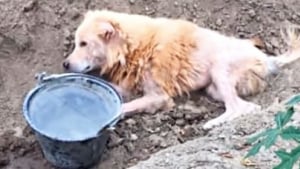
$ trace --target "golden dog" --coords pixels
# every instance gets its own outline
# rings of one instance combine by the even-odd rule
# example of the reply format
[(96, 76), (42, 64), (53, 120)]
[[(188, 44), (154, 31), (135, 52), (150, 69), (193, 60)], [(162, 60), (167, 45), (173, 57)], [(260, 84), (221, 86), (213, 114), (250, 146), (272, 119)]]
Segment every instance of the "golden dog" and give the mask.
[(289, 51), (279, 56), (269, 56), (257, 48), (258, 41), (247, 39), (240, 39), (223, 35), (215, 31), (199, 27), (195, 24), (184, 20), (161, 18), (152, 18), (148, 16), (129, 14), (105, 10), (94, 10), (86, 13), (83, 21), (76, 30), (75, 37), (75, 49), (63, 63), (64, 68), (72, 72), (86, 73), (92, 70), (101, 69), (101, 75), (107, 75), (109, 80), (121, 94), (125, 92), (132, 94), (140, 91), (144, 95), (123, 104), (123, 110), (125, 114), (140, 112), (155, 112), (160, 109), (168, 109), (175, 105), (172, 98), (194, 90), (205, 89), (214, 99), (224, 102), (226, 109), (225, 113), (218, 117), (207, 122), (203, 127), (207, 129), (233, 119), (243, 114), (251, 113), (260, 108), (257, 104), (244, 100), (245, 96), (254, 95), (266, 89), (266, 78), (270, 75), (279, 71), (282, 66), (297, 60), (300, 56), (300, 40), (292, 29), (288, 29)]

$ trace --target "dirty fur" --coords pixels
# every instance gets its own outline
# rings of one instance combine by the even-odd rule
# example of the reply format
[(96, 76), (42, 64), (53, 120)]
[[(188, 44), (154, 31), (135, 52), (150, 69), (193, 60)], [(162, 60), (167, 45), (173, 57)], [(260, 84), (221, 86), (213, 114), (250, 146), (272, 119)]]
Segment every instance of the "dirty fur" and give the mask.
[(171, 109), (174, 105), (172, 98), (199, 89), (205, 89), (213, 98), (224, 102), (226, 109), (225, 113), (205, 124), (203, 128), (210, 128), (240, 116), (256, 110), (261, 107), (242, 98), (262, 92), (267, 86), (266, 79), (272, 74), (276, 74), (285, 65), (293, 62), (300, 57), (300, 39), (290, 26), (285, 37), (290, 48), (287, 52), (279, 56), (268, 56), (256, 47), (263, 46), (263, 42), (256, 38), (250, 39), (238, 39), (234, 37), (230, 37), (208, 29), (202, 28), (191, 22), (177, 19), (159, 18), (152, 18), (148, 16), (129, 14), (105, 10), (87, 11), (83, 21), (76, 30), (75, 39), (75, 49), (63, 64), (68, 71), (86, 73), (95, 69), (101, 69), (100, 75), (106, 75), (111, 83), (124, 95), (128, 92), (130, 96), (140, 91), (144, 95), (123, 104), (123, 109), (125, 114), (141, 112), (155, 112), (160, 109)]

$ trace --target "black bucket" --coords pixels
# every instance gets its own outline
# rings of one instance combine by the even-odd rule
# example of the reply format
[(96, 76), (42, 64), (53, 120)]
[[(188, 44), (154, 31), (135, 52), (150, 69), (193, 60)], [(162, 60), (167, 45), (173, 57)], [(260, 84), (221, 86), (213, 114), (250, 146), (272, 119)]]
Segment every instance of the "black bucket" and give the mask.
[(45, 158), (56, 167), (68, 169), (87, 168), (91, 167), (99, 162), (109, 137), (109, 129), (113, 128), (116, 123), (121, 119), (121, 98), (114, 88), (105, 81), (89, 75), (74, 73), (68, 73), (64, 74), (45, 76), (44, 74), (39, 76), (39, 84), (27, 94), (23, 104), (23, 114), (27, 122), (34, 131), (37, 139), (42, 149)]

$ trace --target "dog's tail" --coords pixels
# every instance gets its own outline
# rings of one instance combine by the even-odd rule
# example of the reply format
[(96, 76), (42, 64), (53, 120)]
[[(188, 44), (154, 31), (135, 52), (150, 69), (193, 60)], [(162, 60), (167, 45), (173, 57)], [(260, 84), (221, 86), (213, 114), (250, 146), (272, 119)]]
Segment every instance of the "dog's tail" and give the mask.
[(286, 52), (280, 55), (276, 56), (272, 56), (268, 57), (268, 68), (271, 74), (276, 74), (278, 73), (280, 69), (289, 64), (292, 63), (297, 60), (300, 59), (300, 27), (295, 25), (289, 25), (288, 27), (283, 30), (284, 29), (281, 29), (281, 33), (283, 37), (288, 46), (288, 48)]

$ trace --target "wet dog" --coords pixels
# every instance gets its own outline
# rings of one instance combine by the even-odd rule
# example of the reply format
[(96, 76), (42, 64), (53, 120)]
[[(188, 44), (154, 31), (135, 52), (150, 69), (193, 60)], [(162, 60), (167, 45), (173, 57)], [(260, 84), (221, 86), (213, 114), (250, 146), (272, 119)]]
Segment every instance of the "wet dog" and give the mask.
[(219, 32), (200, 27), (195, 24), (185, 20), (162, 18), (152, 18), (147, 16), (123, 13), (105, 10), (94, 10), (86, 13), (82, 22), (77, 29), (75, 35), (75, 49), (62, 64), (67, 71), (86, 73), (96, 69), (101, 69), (100, 75), (106, 75), (108, 79), (117, 89), (122, 94), (134, 94), (141, 91), (143, 96), (131, 100), (123, 104), (123, 110), (125, 114), (141, 112), (155, 112), (160, 109), (168, 109), (174, 106), (173, 98), (197, 89), (205, 89), (210, 96), (217, 100), (224, 102), (226, 110), (222, 115), (207, 122), (203, 127), (207, 129), (233, 119), (243, 114), (247, 114), (260, 109), (259, 105), (245, 100), (244, 97), (257, 94), (265, 89), (267, 85), (266, 79), (272, 74), (277, 73), (284, 65), (296, 61), (300, 56), (300, 40), (293, 29), (289, 28), (285, 37), (289, 38), (289, 48), (287, 52), (279, 56), (269, 56), (257, 48), (259, 41), (252, 39), (241, 39), (220, 34)]

